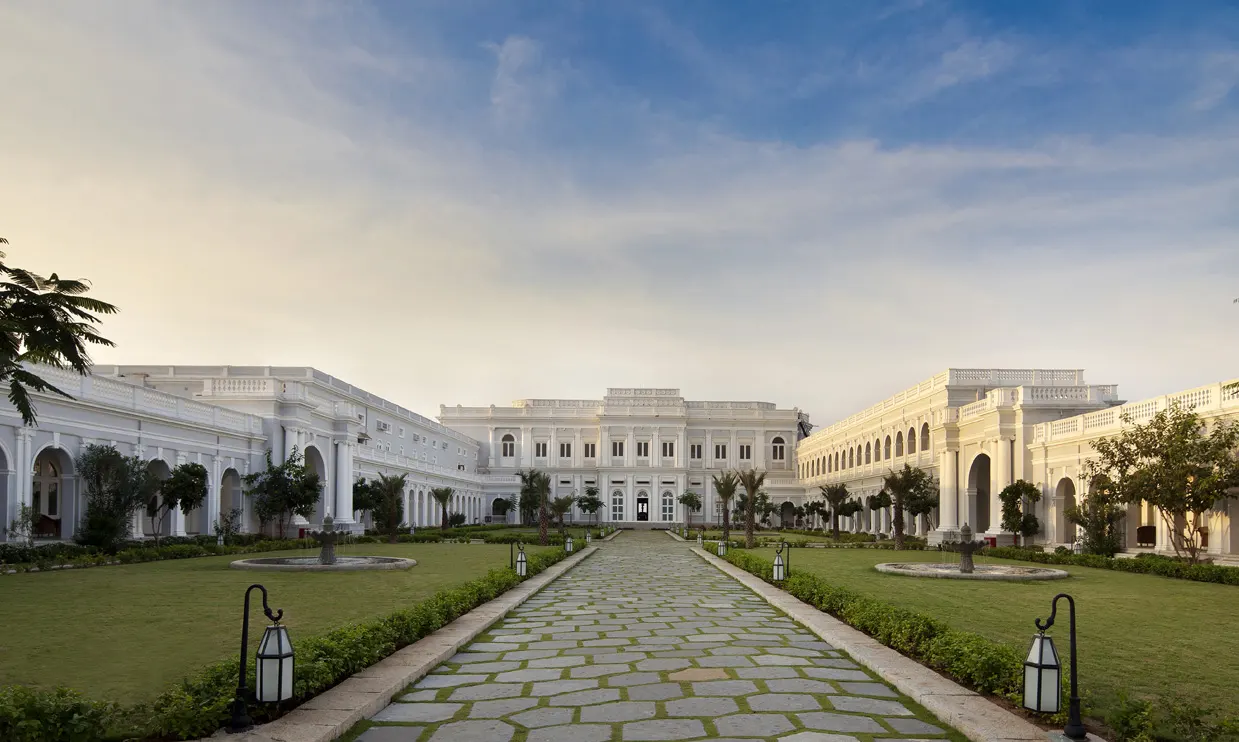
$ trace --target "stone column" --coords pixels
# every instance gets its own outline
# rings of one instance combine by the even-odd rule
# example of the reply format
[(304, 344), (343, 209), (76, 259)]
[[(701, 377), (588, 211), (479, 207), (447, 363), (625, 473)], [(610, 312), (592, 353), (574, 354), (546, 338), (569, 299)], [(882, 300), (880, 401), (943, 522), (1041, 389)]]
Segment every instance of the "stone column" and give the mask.
[[(661, 450), (660, 427), (655, 426), (653, 430), (650, 443), (651, 450), (648, 459), (651, 467), (656, 469), (661, 467)], [(655, 484), (655, 488), (662, 485)], [(659, 506), (661, 510), (661, 501)], [(660, 511), (659, 517), (662, 516)], [(658, 497), (661, 498), (661, 493)]]
[(336, 523), (346, 523), (350, 524), (354, 522), (352, 484), (353, 486), (353, 464), (354, 444), (350, 441), (341, 441), (339, 446), (343, 449), (342, 466), (338, 466), (338, 479), (339, 485), (336, 492), (336, 513), (333, 517)]
[[(186, 536), (186, 529), (185, 516), (178, 506), (178, 508), (174, 508), (168, 513), (169, 529), (169, 536)], [(178, 452), (176, 459), (176, 465), (180, 466), (188, 462), (185, 452)]]
[(680, 428), (677, 438), (677, 447), (675, 459), (675, 464), (677, 468), (687, 468), (689, 459), (688, 458), (687, 443), (686, 428)]
[(755, 431), (753, 459), (755, 468), (760, 470), (766, 467), (765, 449), (767, 444), (766, 439), (767, 435), (766, 431), (760, 429)]
[(574, 468), (581, 468), (583, 465), (584, 458), (582, 428), (576, 427), (574, 431), (572, 463)]
[(737, 430), (733, 427), (730, 431), (728, 454), (728, 460), (736, 460), (738, 465), (738, 445)]
[(958, 497), (957, 452), (950, 450), (944, 450), (940, 455), (940, 499), (939, 508), (941, 520), (939, 526), (939, 531), (957, 530), (959, 526), (958, 519)]
[(705, 439), (705, 452), (704, 450), (702, 460), (706, 469), (710, 469), (713, 467), (714, 457), (714, 452), (712, 434), (711, 430), (707, 428)]
[(558, 446), (557, 427), (552, 423), (550, 431), (550, 435), (547, 454), (547, 467), (553, 470), (559, 465), (559, 455)]
[(996, 446), (995, 455), (991, 468), (989, 501), (990, 521), (986, 534), (993, 535), (1002, 534), (1001, 522), (1002, 518), (1002, 507), (999, 495), (1003, 489), (1012, 483), (1012, 449), (1013, 441), (1005, 438), (998, 438)]
[(493, 467), (498, 467), (500, 463), (499, 452), (496, 447), (495, 426), (489, 426), (488, 429), (489, 434), (488, 439), (489, 443), (488, 456), (488, 466)]
[(293, 449), (298, 445), (298, 431), (294, 428), (286, 426), (284, 434), (284, 461), (286, 462), (292, 457)]
[(335, 473), (334, 484), (331, 494), (324, 494), (324, 513), (335, 518), (340, 511), (339, 506), (341, 494), (346, 487), (351, 488), (351, 482), (345, 480), (345, 473), (349, 467), (346, 461), (350, 455), (347, 441), (336, 441)]
[[(635, 428), (630, 423), (627, 427), (624, 462), (625, 466), (630, 466), (635, 465), (636, 452), (635, 449)], [(633, 519), (628, 517), (630, 511), (626, 510), (626, 519)], [(633, 500), (634, 504), (635, 507), (635, 500)]]
[(533, 457), (533, 451), (532, 428), (527, 426), (521, 428), (520, 453), (519, 461), (522, 467), (527, 468), (532, 467)]
[(222, 493), (222, 461), (220, 455), (213, 455), (210, 480), (208, 492), (205, 517), (202, 527), (202, 533), (210, 535), (215, 535), (214, 523), (220, 518), (222, 507), (221, 503)]
[(11, 518), (16, 517), (20, 505), (31, 505), (33, 484), (33, 430), (26, 428), (19, 428), (16, 432), (15, 470), (16, 488), (13, 499), (13, 504), (10, 508)]

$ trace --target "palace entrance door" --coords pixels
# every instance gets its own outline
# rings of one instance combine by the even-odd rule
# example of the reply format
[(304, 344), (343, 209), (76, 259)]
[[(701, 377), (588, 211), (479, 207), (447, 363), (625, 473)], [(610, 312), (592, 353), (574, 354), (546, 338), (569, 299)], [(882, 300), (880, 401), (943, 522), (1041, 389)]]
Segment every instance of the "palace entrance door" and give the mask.
[(647, 494), (643, 492), (638, 494), (636, 502), (637, 506), (637, 521), (649, 521), (649, 498)]

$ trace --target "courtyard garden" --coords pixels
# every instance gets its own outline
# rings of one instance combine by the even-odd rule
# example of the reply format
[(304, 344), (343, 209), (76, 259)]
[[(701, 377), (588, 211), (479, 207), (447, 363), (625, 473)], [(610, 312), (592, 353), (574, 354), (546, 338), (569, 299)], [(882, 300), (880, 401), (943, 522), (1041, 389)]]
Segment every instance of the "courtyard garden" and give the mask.
[[(793, 549), (789, 555), (792, 571), (809, 571), (828, 584), (942, 621), (957, 630), (972, 632), (1016, 649), (1022, 658), (1035, 631), (1034, 618), (1047, 618), (1053, 596), (1062, 591), (1071, 594), (1077, 602), (1080, 680), (1087, 714), (1110, 721), (1122, 714), (1123, 698), (1146, 699), (1162, 712), (1194, 706), (1226, 716), (1239, 717), (1239, 664), (1229, 659), (1239, 656), (1239, 634), (1231, 630), (1239, 604), (1237, 587), (1075, 566), (1059, 566), (1072, 574), (1069, 580), (1045, 582), (990, 582), (923, 579), (875, 572), (877, 562), (957, 560), (954, 554), (857, 549)], [(1067, 657), (1067, 618), (1061, 612), (1053, 633), (1066, 663)], [(760, 548), (748, 553), (772, 562), (774, 549)], [(978, 556), (977, 564), (1021, 563)]]
[[(284, 609), (286, 623), (295, 640), (317, 635), (338, 627), (378, 617), (409, 607), (437, 592), (483, 576), (490, 570), (509, 566), (509, 546), (499, 544), (403, 543), (338, 546), (338, 554), (410, 557), (419, 563), (410, 570), (395, 571), (317, 573), (240, 571), (227, 566), (239, 556), (209, 557), (4, 576), (0, 584), (0, 685), (19, 684), (42, 688), (69, 686), (92, 698), (129, 703), (145, 701), (205, 665), (233, 656), (238, 649), (243, 592), (248, 585), (259, 581), (270, 590), (272, 608)], [(317, 550), (268, 552), (260, 556), (313, 556)], [(530, 545), (530, 555), (551, 550)], [(259, 621), (260, 608), (253, 608), (251, 622)]]

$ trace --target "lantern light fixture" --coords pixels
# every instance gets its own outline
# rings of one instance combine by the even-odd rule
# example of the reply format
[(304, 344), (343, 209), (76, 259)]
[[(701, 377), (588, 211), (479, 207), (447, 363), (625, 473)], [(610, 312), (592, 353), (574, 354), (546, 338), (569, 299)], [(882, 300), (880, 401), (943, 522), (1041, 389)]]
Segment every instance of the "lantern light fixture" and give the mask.
[(585, 541), (587, 547), (592, 543), (592, 535), (591, 530), (587, 529), (585, 536)]
[[(294, 651), (286, 627), (279, 624), (283, 614), (283, 610), (272, 611), (268, 604), (268, 592), (262, 584), (253, 584), (245, 591), (239, 670), (239, 680), (231, 711), (232, 715), (227, 727), (233, 733), (245, 731), (254, 725), (248, 713), (248, 703), (251, 696), (262, 703), (278, 703), (292, 699), (294, 676)], [(272, 623), (265, 631), (257, 653), (256, 680), (257, 689), (251, 690), (248, 686), (247, 673), (250, 595), (256, 589), (262, 592), (263, 612)]]
[(725, 557), (727, 552), (727, 541), (720, 539), (717, 543), (717, 556), (721, 557)]
[(1087, 739), (1087, 734), (1081, 720), (1081, 705), (1078, 691), (1075, 606), (1073, 597), (1062, 592), (1053, 598), (1050, 617), (1043, 623), (1039, 618), (1034, 623), (1040, 634), (1035, 636), (1027, 658), (1024, 664), (1025, 672), (1023, 704), (1025, 708), (1042, 713), (1059, 713), (1061, 704), (1062, 668), (1057, 651), (1051, 638), (1044, 633), (1055, 624), (1058, 600), (1066, 598), (1069, 608), (1070, 696), (1067, 722), (1062, 733), (1067, 739), (1079, 741)]
[(569, 554), (573, 553), (574, 549), (574, 541), (572, 536), (568, 535), (565, 539), (564, 548), (565, 546), (565, 552)]
[(786, 542), (780, 542), (776, 547), (776, 552), (773, 565), (773, 572), (772, 576), (774, 582), (783, 582), (786, 578), (786, 568), (783, 553)]
[(703, 532), (699, 531), (697, 537), (697, 547), (700, 548), (703, 546), (704, 537), (703, 539)]
[(518, 543), (517, 546), (518, 551), (516, 556), (515, 567), (518, 577), (524, 579), (527, 574), (527, 558), (524, 549), (524, 543)]

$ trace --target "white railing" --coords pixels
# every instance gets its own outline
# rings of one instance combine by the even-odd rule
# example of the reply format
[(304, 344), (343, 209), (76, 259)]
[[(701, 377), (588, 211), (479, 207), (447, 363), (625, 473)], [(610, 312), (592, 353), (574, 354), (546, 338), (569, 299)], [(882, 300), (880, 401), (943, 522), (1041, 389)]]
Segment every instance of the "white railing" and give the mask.
[(92, 375), (83, 377), (73, 372), (45, 366), (28, 365), (29, 371), (45, 379), (75, 399), (117, 409), (141, 413), (177, 421), (196, 424), (247, 435), (262, 435), (262, 420), (258, 416), (241, 413), (188, 399), (150, 388)]
[(461, 470), (424, 462), (413, 458), (360, 446), (356, 450), (356, 457), (369, 462), (386, 464), (424, 473), (466, 481), (472, 483), (480, 483), (484, 478), (480, 475)]
[(1227, 386), (1236, 382), (1227, 381), (1123, 405), (1037, 425), (1033, 434), (1034, 443), (1047, 444), (1089, 438), (1115, 433), (1133, 424), (1141, 424), (1159, 412), (1177, 404), (1204, 417), (1211, 417), (1224, 414), (1239, 415), (1239, 392), (1226, 390)]

